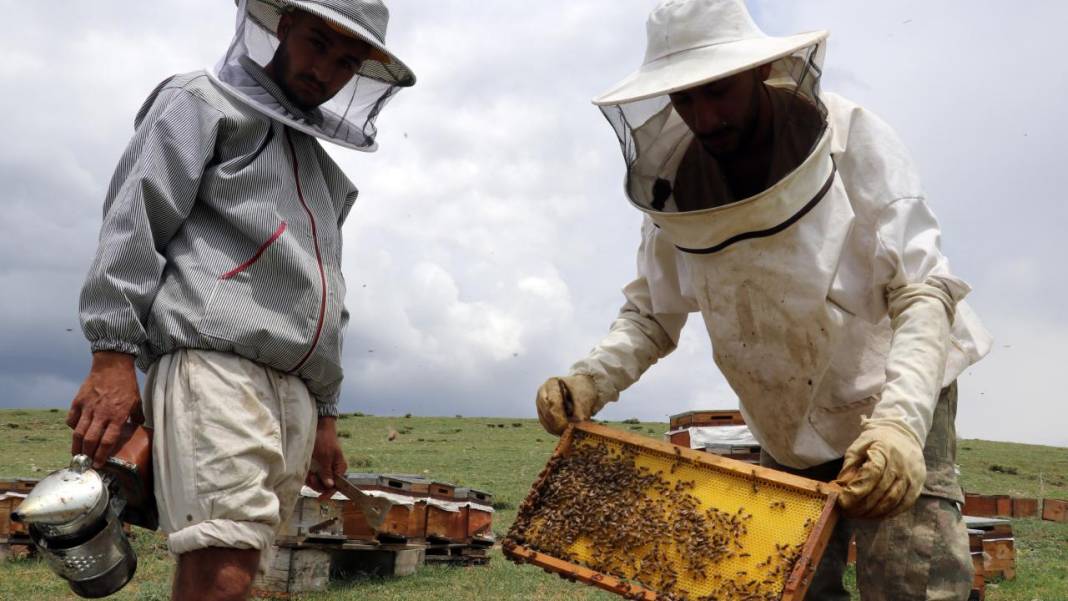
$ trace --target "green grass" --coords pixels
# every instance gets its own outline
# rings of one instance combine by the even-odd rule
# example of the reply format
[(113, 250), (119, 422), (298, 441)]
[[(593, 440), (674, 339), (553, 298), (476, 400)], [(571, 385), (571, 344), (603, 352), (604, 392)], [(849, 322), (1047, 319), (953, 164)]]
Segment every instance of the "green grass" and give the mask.
[[(416, 474), (493, 492), (496, 509), (494, 529), (499, 539), (507, 531), (526, 492), (552, 452), (556, 439), (543, 432), (537, 421), (511, 418), (468, 418), (378, 417), (349, 415), (338, 421), (338, 429), (348, 435), (340, 439), (352, 470)], [(489, 566), (464, 568), (425, 567), (409, 578), (367, 579), (333, 583), (329, 591), (300, 597), (312, 601), (355, 599), (378, 601), (421, 599), (476, 600), (607, 600), (619, 598), (584, 586), (568, 583), (530, 566), (515, 566), (494, 549)], [(1068, 498), (1068, 449), (967, 440), (960, 443), (961, 476), (968, 491)], [(1068, 525), (1030, 520), (1014, 520), (1018, 561), (1017, 579), (988, 588), (987, 601), (1068, 601)], [(65, 411), (0, 410), (0, 477), (41, 477), (69, 462), (69, 431), (63, 423)], [(139, 531), (134, 541), (140, 564), (134, 581), (114, 598), (129, 600), (167, 599), (173, 564), (158, 534)], [(64, 584), (37, 560), (12, 560), (0, 566), (0, 599), (74, 599)], [(657, 437), (666, 430), (666, 423), (611, 423), (620, 429)], [(391, 429), (399, 433), (394, 441), (386, 440)]]

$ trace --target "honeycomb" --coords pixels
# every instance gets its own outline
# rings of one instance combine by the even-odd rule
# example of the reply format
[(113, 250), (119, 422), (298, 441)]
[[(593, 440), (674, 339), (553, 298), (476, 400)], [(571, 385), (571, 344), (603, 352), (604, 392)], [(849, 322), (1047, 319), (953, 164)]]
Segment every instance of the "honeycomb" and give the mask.
[(576, 430), (569, 446), (551, 460), (544, 477), (522, 506), (508, 539), (533, 550), (655, 590), (660, 597), (680, 601), (706, 601), (734, 599), (779, 600), (793, 567), (821, 514), (827, 499), (823, 494), (790, 488), (739, 469), (693, 462), (678, 455), (584, 431)]

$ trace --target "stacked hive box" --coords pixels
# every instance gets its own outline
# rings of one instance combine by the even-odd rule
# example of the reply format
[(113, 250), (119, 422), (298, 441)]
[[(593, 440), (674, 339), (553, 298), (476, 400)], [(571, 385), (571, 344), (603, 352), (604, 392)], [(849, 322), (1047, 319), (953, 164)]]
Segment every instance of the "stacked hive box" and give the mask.
[[(417, 476), (366, 474), (349, 474), (349, 480), (360, 489), (371, 494), (386, 497), (395, 503), (377, 534), (378, 540), (417, 542), (423, 540), (426, 535), (427, 499), (429, 493), (430, 481)], [(351, 503), (343, 503), (344, 532), (350, 539), (374, 540), (376, 535), (357, 506)]]
[(670, 416), (668, 439), (672, 444), (706, 451), (749, 463), (759, 464), (760, 447), (747, 428), (739, 410), (702, 410), (682, 413)]
[(465, 530), (464, 542), (477, 546), (491, 547), (495, 541), (492, 529), (493, 508), (492, 510), (493, 495), (487, 492), (469, 488), (460, 488), (456, 490), (456, 499), (462, 503), (462, 513), (464, 514)]
[(1059, 522), (1068, 522), (1068, 500), (1048, 499), (1044, 499), (1043, 506), (1042, 516), (1044, 520)]
[(969, 597), (969, 601), (984, 601), (985, 597), (985, 577), (983, 547), (983, 530), (968, 528), (969, 548), (973, 566), (973, 581), (971, 593)]
[(388, 498), (393, 504), (378, 531), (372, 529), (357, 505), (338, 492), (330, 499), (320, 500), (313, 490), (305, 488), (296, 510), (282, 527), (277, 538), (273, 558), (266, 572), (257, 578), (253, 588), (257, 596), (280, 597), (325, 589), (331, 578), (346, 578), (360, 574), (391, 576), (409, 576), (435, 552), (434, 561), (469, 565), (486, 563), (486, 547), (492, 546), (492, 494), (472, 489), (457, 489), (453, 485), (416, 476), (351, 473), (348, 480), (369, 495)]
[(18, 479), (0, 480), (0, 561), (12, 554), (21, 554), (30, 552), (32, 545), (25, 524), (12, 521), (9, 516), (19, 505), (39, 480), (19, 478)]
[(1005, 579), (1015, 579), (1015, 555), (1013, 531), (1011, 522), (1007, 519), (964, 516), (965, 523), (969, 530), (978, 530), (982, 532), (983, 571), (985, 580), (989, 581), (992, 577), (999, 577)]
[(432, 543), (462, 543), (466, 535), (466, 526), (455, 495), (456, 487), (452, 484), (444, 482), (435, 481), (430, 484), (429, 500), (427, 505), (426, 538)]

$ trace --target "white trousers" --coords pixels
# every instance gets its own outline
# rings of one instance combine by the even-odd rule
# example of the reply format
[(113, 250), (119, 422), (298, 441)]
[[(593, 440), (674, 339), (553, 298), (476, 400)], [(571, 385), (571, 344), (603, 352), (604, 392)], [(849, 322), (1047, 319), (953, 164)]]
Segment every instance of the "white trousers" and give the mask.
[(147, 425), (153, 428), (154, 489), (162, 529), (168, 536), (169, 551), (178, 555), (207, 547), (268, 550), (279, 526), (292, 512), (306, 476), (314, 444), (317, 418), (315, 404), (302, 380), (232, 354), (185, 349), (162, 357), (149, 369), (143, 402)]

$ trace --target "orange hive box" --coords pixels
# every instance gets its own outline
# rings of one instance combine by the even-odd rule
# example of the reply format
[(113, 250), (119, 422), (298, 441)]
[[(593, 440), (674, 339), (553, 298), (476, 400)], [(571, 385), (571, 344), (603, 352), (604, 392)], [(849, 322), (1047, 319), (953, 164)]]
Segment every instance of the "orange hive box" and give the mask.
[(494, 539), (492, 528), (493, 510), (492, 506), (493, 500), (493, 494), (484, 491), (468, 488), (457, 488), (455, 494), (456, 498), (462, 503), (461, 507), (464, 523), (465, 541), (480, 546), (492, 546)]
[(347, 538), (361, 540), (380, 538), (384, 540), (422, 540), (425, 536), (427, 511), (426, 498), (429, 492), (430, 480), (416, 476), (349, 473), (347, 477), (358, 489), (374, 494), (381, 494), (395, 501), (378, 532), (372, 531), (362, 512), (355, 503), (342, 503), (342, 514), (345, 534)]
[(427, 539), (435, 542), (462, 543), (466, 537), (466, 529), (465, 514), (461, 511), (456, 494), (456, 486), (448, 483), (435, 481), (430, 484), (430, 497), (432, 501), (427, 504), (426, 534)]
[(1042, 516), (1044, 520), (1059, 522), (1068, 522), (1068, 500), (1048, 499), (1043, 500), (1043, 509)]

